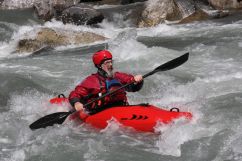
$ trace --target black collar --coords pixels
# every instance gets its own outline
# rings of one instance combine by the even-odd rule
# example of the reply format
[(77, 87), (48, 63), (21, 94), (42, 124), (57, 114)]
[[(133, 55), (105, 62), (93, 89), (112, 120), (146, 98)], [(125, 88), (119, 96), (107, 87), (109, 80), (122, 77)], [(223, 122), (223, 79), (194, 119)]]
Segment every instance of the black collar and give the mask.
[(98, 69), (97, 73), (101, 76), (105, 78), (108, 78), (107, 74), (102, 68), (98, 68)]

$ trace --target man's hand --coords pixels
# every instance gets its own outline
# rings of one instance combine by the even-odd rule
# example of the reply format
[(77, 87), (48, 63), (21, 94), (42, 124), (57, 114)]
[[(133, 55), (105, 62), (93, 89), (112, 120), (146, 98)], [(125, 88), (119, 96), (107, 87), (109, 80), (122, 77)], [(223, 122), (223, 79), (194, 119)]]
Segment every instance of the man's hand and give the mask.
[(143, 76), (141, 75), (138, 75), (134, 76), (134, 78), (135, 84), (139, 83), (143, 80)]
[(79, 102), (77, 102), (74, 104), (74, 108), (77, 110), (75, 111), (83, 111), (84, 109), (83, 104)]

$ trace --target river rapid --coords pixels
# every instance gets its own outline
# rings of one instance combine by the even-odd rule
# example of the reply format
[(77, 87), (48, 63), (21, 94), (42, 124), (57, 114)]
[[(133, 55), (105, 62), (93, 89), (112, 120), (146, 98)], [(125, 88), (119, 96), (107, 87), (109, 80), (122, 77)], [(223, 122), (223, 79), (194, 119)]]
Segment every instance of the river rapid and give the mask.
[[(25, 10), (0, 11), (0, 130), (0, 161), (64, 161), (68, 160), (79, 161), (139, 161), (143, 160), (156, 161), (220, 161), (225, 160), (238, 161), (242, 160), (242, 67), (242, 18), (238, 14), (221, 19), (178, 25), (169, 25), (163, 24), (150, 28), (134, 28), (132, 22), (123, 20), (122, 14), (113, 14), (114, 21), (105, 20), (100, 24), (101, 28), (93, 28), (85, 26), (66, 25), (54, 20), (50, 22), (43, 23), (38, 20), (30, 9)], [(174, 124), (164, 126), (158, 125), (155, 134), (135, 132), (131, 129), (120, 127), (116, 122), (111, 122), (107, 128), (101, 131), (83, 124), (67, 121), (62, 125), (57, 125), (43, 129), (31, 131), (28, 126), (34, 121), (50, 113), (69, 110), (65, 105), (50, 105), (48, 100), (63, 92), (67, 96), (72, 89), (89, 74), (96, 72), (91, 60), (93, 52), (102, 49), (108, 49), (113, 53), (115, 70), (136, 74), (145, 74), (162, 64), (189, 51), (190, 56), (188, 61), (175, 69), (154, 74), (144, 80), (144, 86), (141, 91), (128, 94), (130, 104), (149, 103), (167, 109), (177, 107), (182, 111), (189, 111), (193, 113), (194, 117), (190, 123), (186, 123), (182, 120), (177, 120)], [(72, 31), (90, 31), (109, 37), (108, 41), (93, 44), (76, 46), (63, 46), (50, 51), (44, 51), (38, 55), (32, 56), (28, 53), (22, 54), (12, 54), (19, 39), (29, 31), (40, 27), (61, 28)]]

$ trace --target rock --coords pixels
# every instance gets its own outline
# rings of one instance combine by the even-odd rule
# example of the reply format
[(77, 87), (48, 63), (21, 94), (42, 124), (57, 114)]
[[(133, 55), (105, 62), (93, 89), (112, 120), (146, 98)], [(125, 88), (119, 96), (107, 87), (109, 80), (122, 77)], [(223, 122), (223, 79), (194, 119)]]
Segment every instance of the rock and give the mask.
[(104, 18), (104, 16), (99, 12), (92, 7), (86, 4), (77, 4), (78, 0), (59, 0), (55, 1), (44, 0), (34, 3), (34, 7), (35, 11), (39, 18), (45, 20), (43, 21), (48, 21), (52, 19), (53, 18), (57, 18), (55, 19), (60, 20), (64, 23), (73, 23), (77, 25), (82, 25), (86, 24), (88, 25), (95, 24), (101, 22)]
[(121, 0), (120, 4), (124, 5), (138, 2), (143, 2), (148, 0)]
[(121, 4), (121, 0), (82, 0), (79, 2), (88, 2), (89, 4), (98, 5), (106, 5), (104, 4), (111, 5), (117, 5)]
[(37, 33), (36, 40), (45, 44), (49, 46), (53, 46), (54, 48), (54, 46), (63, 45), (67, 45), (68, 43), (68, 39), (67, 35), (63, 34), (60, 34), (55, 31), (55, 30), (48, 28), (43, 28), (42, 30)]
[(79, 5), (71, 6), (71, 7), (66, 9), (62, 12), (62, 16), (61, 16), (63, 23), (73, 23), (77, 25), (85, 25), (83, 24), (90, 25), (100, 23), (104, 18), (104, 17), (101, 12), (98, 11), (92, 7), (88, 5), (84, 4), (77, 4)]
[(36, 40), (26, 39), (22, 39), (24, 40), (20, 40), (18, 44), (16, 52), (20, 53), (27, 52), (33, 52), (41, 48), (44, 44), (40, 44), (42, 43)]
[(35, 1), (38, 1), (36, 0), (16, 0), (18, 1), (14, 0), (0, 0), (0, 9), (21, 9), (28, 8), (32, 8)]
[(173, 21), (180, 20), (182, 17), (181, 13), (178, 9), (174, 2), (171, 0), (151, 0), (146, 3), (146, 7), (142, 13), (140, 22), (138, 24), (139, 27), (149, 27), (154, 26), (158, 24), (163, 23), (168, 17), (168, 19)]
[(216, 10), (211, 6), (210, 6), (208, 2), (199, 0), (195, 0), (196, 4), (196, 8), (201, 10), (207, 14), (210, 19), (217, 18), (221, 18), (229, 15), (229, 11), (225, 10)]
[(85, 2), (94, 2), (103, 1), (101, 0), (80, 0), (80, 3)]
[(197, 11), (192, 14), (182, 19), (177, 23), (181, 23), (179, 24), (183, 23), (188, 23), (192, 22), (197, 21), (205, 20), (209, 18), (207, 14), (201, 10), (195, 10)]
[(195, 21), (208, 19), (208, 15), (203, 11), (199, 9), (196, 7), (196, 3), (192, 0), (185, 0), (187, 1), (179, 0), (175, 0), (175, 4), (176, 3), (178, 7), (180, 12), (181, 12), (182, 18), (179, 22), (180, 23), (189, 23)]
[(241, 0), (208, 0), (211, 5), (217, 9), (240, 9), (242, 8), (242, 4)]
[(96, 5), (106, 5), (104, 4), (109, 5), (120, 5), (120, 4), (124, 5), (133, 3), (138, 2), (143, 2), (148, 0), (82, 0), (80, 1), (81, 3), (85, 2), (90, 3)]
[(45, 21), (48, 21), (54, 17), (54, 11), (50, 3), (48, 2), (50, 1), (42, 0), (44, 1), (39, 1), (33, 4), (35, 5), (33, 6), (36, 14), (37, 14), (38, 18), (39, 18)]
[(140, 17), (144, 8), (145, 3), (143, 2), (139, 2), (141, 3), (137, 3), (126, 5), (118, 5), (110, 7), (104, 8), (99, 8), (98, 11), (100, 11), (104, 16), (106, 21), (111, 22), (118, 25), (118, 26), (122, 28), (127, 27), (137, 27), (137, 25), (140, 19)]
[(34, 4), (34, 8), (36, 13), (39, 18), (45, 20), (43, 21), (48, 21), (54, 17), (58, 19), (58, 18), (61, 14), (63, 10), (78, 3), (80, 1), (78, 0), (57, 0), (53, 1), (47, 0), (43, 0), (39, 1), (36, 1)]
[(188, 17), (196, 12), (195, 4), (193, 0), (185, 0), (187, 1), (181, 0), (174, 0), (175, 3), (179, 9), (180, 13), (181, 11), (182, 18), (184, 18)]
[(24, 39), (19, 41), (16, 52), (22, 53), (25, 52), (35, 52), (40, 50), (41, 49), (51, 48), (59, 46), (64, 46), (74, 44), (74, 45), (83, 44), (87, 44), (92, 43), (98, 41), (103, 41), (107, 39), (106, 37), (94, 33), (88, 32), (81, 32), (65, 31), (56, 29), (56, 30), (48, 28), (42, 28), (37, 34), (35, 39)]
[(101, 5), (106, 4), (113, 5), (117, 4), (115, 5), (120, 4), (120, 0), (102, 0), (98, 3)]
[(210, 8), (208, 2), (206, 5), (206, 0), (156, 0), (158, 1), (153, 0), (151, 1), (147, 1), (149, 2), (142, 14), (141, 19), (138, 26), (141, 27), (149, 27), (157, 25), (164, 22), (169, 23), (188, 23), (190, 22), (204, 20), (212, 18), (218, 18), (223, 17), (228, 15), (228, 11), (222, 11), (214, 10), (211, 6)]
[(43, 52), (47, 52), (53, 50), (54, 48), (50, 46), (44, 46), (32, 52), (30, 56), (34, 56), (42, 54)]

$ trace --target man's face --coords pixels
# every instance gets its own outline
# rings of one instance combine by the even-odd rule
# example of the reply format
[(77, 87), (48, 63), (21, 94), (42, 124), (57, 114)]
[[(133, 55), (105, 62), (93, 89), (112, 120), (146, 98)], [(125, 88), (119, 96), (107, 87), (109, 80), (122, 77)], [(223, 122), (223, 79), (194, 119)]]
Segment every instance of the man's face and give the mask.
[(106, 73), (107, 71), (108, 77), (113, 77), (113, 61), (111, 60), (108, 60), (104, 61), (104, 62), (101, 66), (102, 70), (103, 69)]

